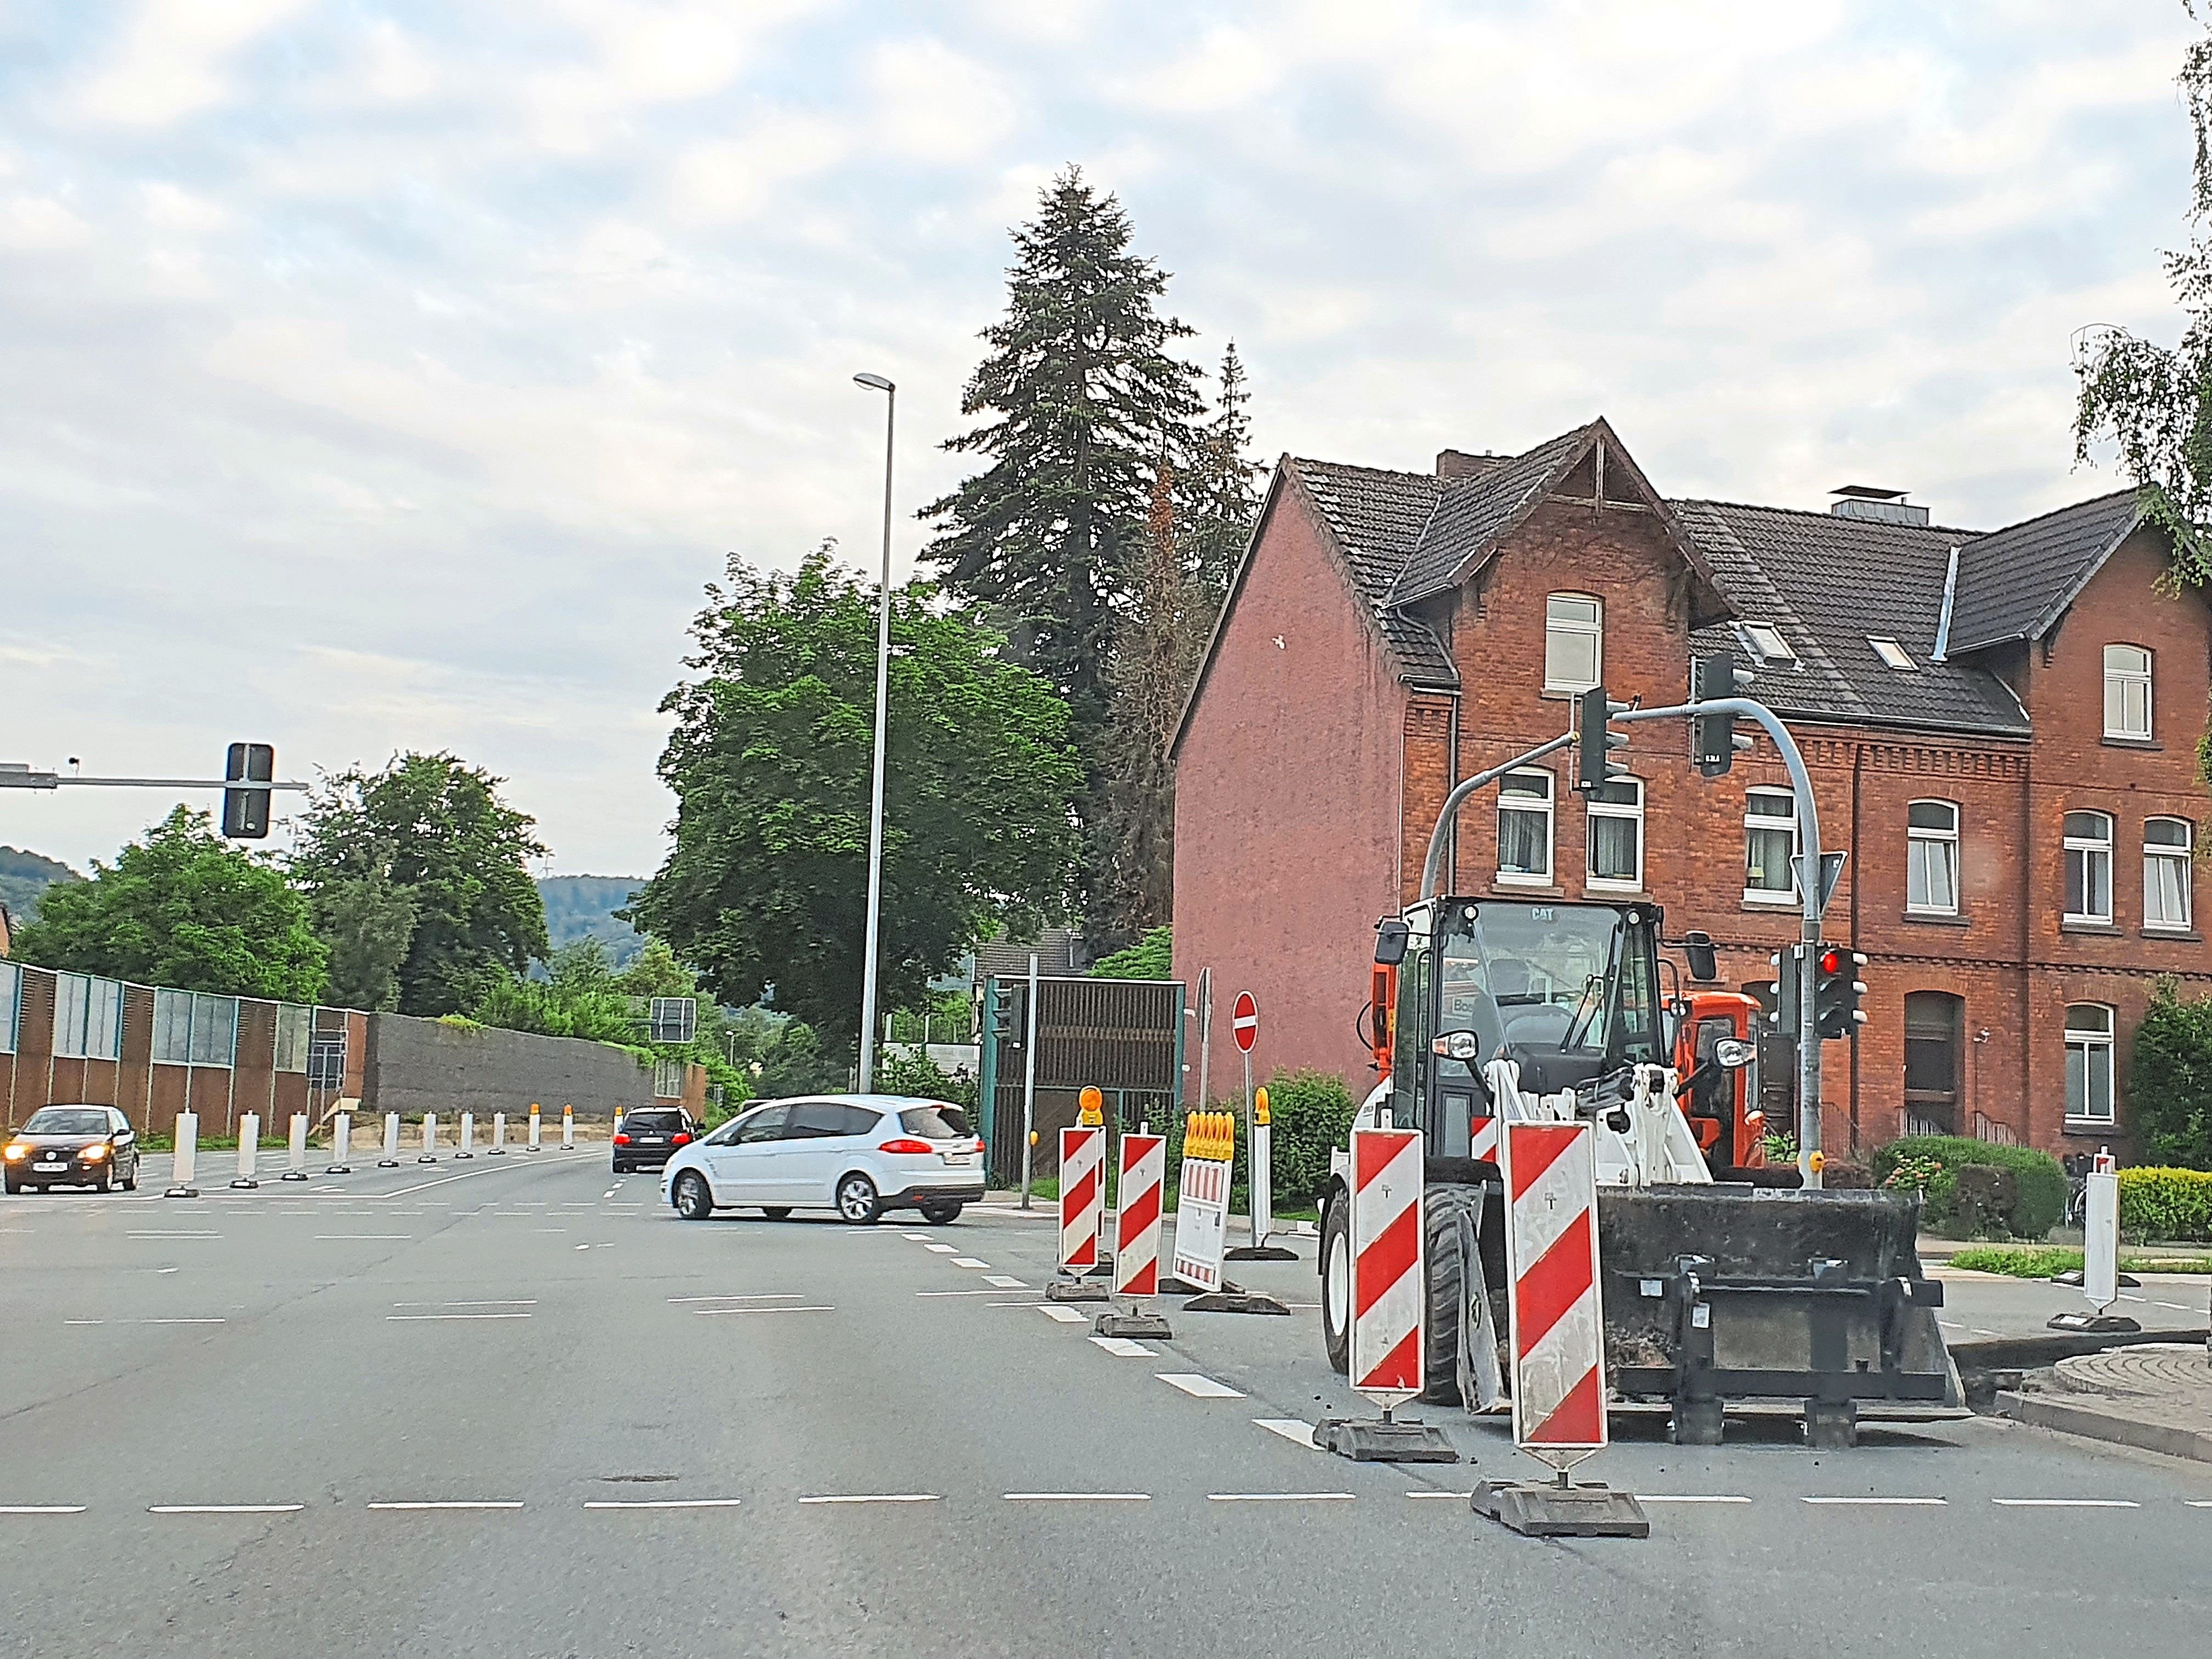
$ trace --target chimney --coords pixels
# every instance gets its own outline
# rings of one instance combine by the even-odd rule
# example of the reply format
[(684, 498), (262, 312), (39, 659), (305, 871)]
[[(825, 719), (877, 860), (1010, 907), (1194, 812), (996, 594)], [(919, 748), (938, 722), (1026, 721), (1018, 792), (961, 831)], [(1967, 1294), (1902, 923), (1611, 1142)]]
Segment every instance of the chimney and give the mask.
[(1439, 452), (1436, 459), (1435, 475), (1442, 480), (1454, 480), (1477, 477), (1492, 470), (1510, 458), (1486, 452), (1480, 454), (1448, 448)]
[(1906, 491), (1859, 485), (1846, 485), (1832, 490), (1832, 516), (1923, 526), (1930, 523), (1930, 512), (1927, 507), (1911, 504), (1905, 500)]

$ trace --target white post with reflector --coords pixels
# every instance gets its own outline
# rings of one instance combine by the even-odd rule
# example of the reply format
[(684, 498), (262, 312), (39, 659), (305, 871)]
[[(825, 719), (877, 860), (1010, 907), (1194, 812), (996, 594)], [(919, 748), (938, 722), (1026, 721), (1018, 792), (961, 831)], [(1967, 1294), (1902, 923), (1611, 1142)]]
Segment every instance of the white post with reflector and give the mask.
[(331, 1164), (325, 1172), (329, 1175), (350, 1174), (349, 1160), (350, 1152), (351, 1114), (345, 1112), (337, 1114), (333, 1121)]
[(392, 1168), (398, 1166), (401, 1146), (401, 1115), (397, 1112), (389, 1112), (385, 1115), (383, 1154), (379, 1162), (379, 1167)]
[(562, 1147), (564, 1152), (573, 1151), (574, 1143), (574, 1120), (573, 1105), (564, 1105), (562, 1114)]
[(289, 1126), (288, 1168), (281, 1178), (286, 1182), (306, 1182), (308, 1178), (307, 1165), (309, 1120), (305, 1113), (295, 1113), (290, 1115)]
[(1554, 1471), (1549, 1485), (1483, 1481), (1472, 1494), (1473, 1508), (1531, 1536), (1649, 1536), (1649, 1522), (1634, 1496), (1597, 1484), (1572, 1484), (1571, 1469), (1608, 1443), (1597, 1220), (1595, 1137), (1589, 1122), (1503, 1123), (1499, 1145), (1505, 1194), (1510, 1352), (1516, 1446)]
[(506, 1115), (502, 1112), (495, 1112), (492, 1121), (491, 1142), (488, 1151), (487, 1156), (502, 1156), (506, 1154)]
[(527, 1150), (533, 1153), (542, 1152), (542, 1118), (539, 1105), (534, 1102), (530, 1108), (528, 1121)]
[(1416, 1421), (1394, 1419), (1394, 1407), (1419, 1397), (1425, 1388), (1425, 1259), (1424, 1222), (1425, 1145), (1419, 1129), (1355, 1128), (1351, 1134), (1350, 1182), (1349, 1384), (1382, 1410), (1380, 1421), (1329, 1419), (1316, 1425), (1315, 1444), (1358, 1461), (1457, 1462), (1457, 1452), (1438, 1428)]
[(456, 1158), (473, 1159), (476, 1155), (474, 1152), (474, 1113), (464, 1111), (460, 1115), (459, 1148), (456, 1153)]
[(2124, 1334), (2142, 1330), (2140, 1321), (2109, 1311), (2120, 1295), (2118, 1265), (2119, 1201), (2117, 1158), (2100, 1147), (2085, 1179), (2084, 1266), (2080, 1284), (2093, 1312), (2063, 1312), (2049, 1318), (2046, 1327), (2062, 1331)]
[(237, 1155), (237, 1176), (230, 1182), (231, 1188), (245, 1189), (257, 1188), (259, 1184), (255, 1176), (258, 1156), (258, 1115), (249, 1112), (241, 1115), (239, 1125)]
[(421, 1137), (421, 1152), (417, 1160), (418, 1164), (433, 1164), (438, 1161), (436, 1152), (438, 1142), (438, 1121), (435, 1113), (425, 1113), (422, 1121)]
[(198, 1189), (192, 1185), (196, 1172), (198, 1117), (195, 1113), (186, 1110), (179, 1113), (175, 1120), (173, 1144), (172, 1183), (163, 1194), (167, 1198), (191, 1198), (198, 1196)]

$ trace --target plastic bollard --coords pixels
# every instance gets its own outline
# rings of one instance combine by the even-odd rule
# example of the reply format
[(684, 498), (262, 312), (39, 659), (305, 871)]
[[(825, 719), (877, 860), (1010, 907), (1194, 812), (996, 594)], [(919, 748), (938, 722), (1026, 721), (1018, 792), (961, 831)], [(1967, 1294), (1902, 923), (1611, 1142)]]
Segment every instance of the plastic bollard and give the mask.
[(351, 1174), (349, 1164), (351, 1122), (350, 1114), (342, 1112), (337, 1115), (334, 1121), (332, 1136), (332, 1162), (325, 1173), (330, 1175)]
[(240, 1118), (237, 1157), (237, 1176), (229, 1184), (233, 1188), (252, 1189), (259, 1185), (254, 1175), (258, 1156), (258, 1115), (248, 1112)]
[(434, 1164), (438, 1161), (436, 1154), (437, 1137), (437, 1119), (435, 1114), (427, 1113), (423, 1116), (422, 1128), (422, 1152), (417, 1160), (418, 1164)]
[(473, 1150), (474, 1133), (473, 1113), (465, 1112), (460, 1115), (460, 1124), (459, 1148), (456, 1153), (457, 1158), (471, 1159), (476, 1156)]
[(529, 1114), (527, 1150), (533, 1153), (543, 1151), (541, 1139), (542, 1126), (541, 1115), (537, 1106), (533, 1105)]
[(502, 1111), (493, 1114), (491, 1143), (488, 1152), (488, 1156), (500, 1156), (505, 1154), (506, 1115)]
[(281, 1179), (286, 1182), (305, 1182), (309, 1178), (306, 1169), (309, 1121), (305, 1114), (296, 1113), (290, 1115), (289, 1127), (288, 1166)]
[(562, 1146), (564, 1152), (573, 1150), (574, 1143), (574, 1121), (572, 1106), (564, 1105), (562, 1119)]
[(163, 1195), (171, 1198), (192, 1198), (199, 1195), (192, 1183), (196, 1171), (198, 1115), (187, 1110), (179, 1114), (175, 1121), (172, 1183)]
[(383, 1155), (379, 1163), (380, 1168), (397, 1168), (399, 1164), (401, 1127), (400, 1115), (395, 1111), (386, 1114)]

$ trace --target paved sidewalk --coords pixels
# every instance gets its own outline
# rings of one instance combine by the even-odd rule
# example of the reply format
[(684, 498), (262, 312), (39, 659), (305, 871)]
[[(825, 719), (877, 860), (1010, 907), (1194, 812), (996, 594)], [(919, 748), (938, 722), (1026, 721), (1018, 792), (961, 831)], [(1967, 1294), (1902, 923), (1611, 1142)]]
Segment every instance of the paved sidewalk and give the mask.
[(2212, 1462), (2212, 1355), (2203, 1343), (2148, 1343), (2062, 1359), (2056, 1366), (2028, 1374), (2019, 1389), (1996, 1395), (1998, 1411), (2020, 1421), (2087, 1437)]

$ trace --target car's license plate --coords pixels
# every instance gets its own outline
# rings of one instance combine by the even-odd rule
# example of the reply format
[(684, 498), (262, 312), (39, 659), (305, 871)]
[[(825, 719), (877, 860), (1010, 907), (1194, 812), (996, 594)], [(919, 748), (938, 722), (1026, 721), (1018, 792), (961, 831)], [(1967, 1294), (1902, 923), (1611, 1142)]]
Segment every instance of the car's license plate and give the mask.
[(37, 1172), (50, 1173), (64, 1171), (68, 1166), (65, 1162), (53, 1161), (33, 1162), (33, 1168)]
[(663, 1137), (641, 1137), (639, 1144), (658, 1146), (663, 1144)]
[(975, 1155), (972, 1153), (944, 1155), (946, 1164), (950, 1166), (971, 1166), (975, 1162)]

